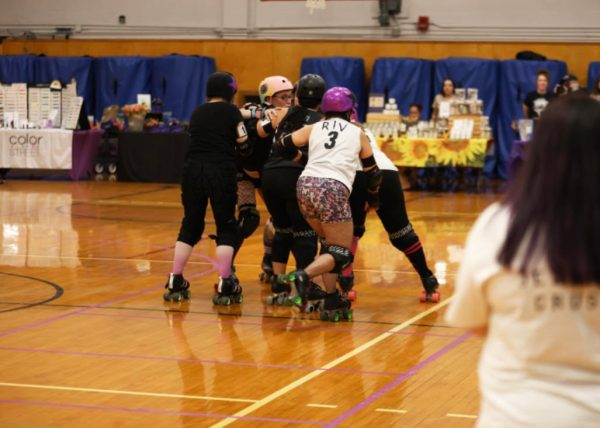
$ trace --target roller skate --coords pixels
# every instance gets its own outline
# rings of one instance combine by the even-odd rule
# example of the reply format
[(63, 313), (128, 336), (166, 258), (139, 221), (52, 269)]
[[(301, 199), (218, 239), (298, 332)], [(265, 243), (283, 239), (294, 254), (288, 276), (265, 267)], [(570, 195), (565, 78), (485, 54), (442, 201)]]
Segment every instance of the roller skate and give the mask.
[(438, 303), (440, 301), (441, 297), (440, 293), (437, 290), (439, 285), (436, 277), (433, 274), (429, 276), (421, 278), (422, 284), (424, 289), (421, 293), (420, 300), (421, 303), (428, 302)]
[(238, 277), (237, 277), (235, 268), (232, 264), (230, 271), (231, 272), (230, 275), (233, 280), (236, 283), (234, 284), (240, 285), (240, 282)]
[(328, 292), (325, 297), (323, 308), (320, 313), (320, 319), (323, 321), (337, 322), (341, 320), (345, 320), (352, 321), (353, 315), (351, 308), (351, 302), (336, 291), (336, 292), (329, 294)]
[(322, 310), (324, 306), (324, 301), (327, 293), (317, 284), (311, 281), (308, 284), (305, 298), (300, 300), (296, 299), (295, 303), (299, 301), (300, 305), (296, 304), (301, 312), (308, 313), (316, 312)]
[(338, 277), (338, 282), (341, 290), (341, 294), (345, 297), (352, 302), (356, 301), (357, 295), (356, 290), (353, 290), (354, 282), (354, 273), (352, 272), (348, 275), (343, 275), (341, 273)]
[(189, 300), (191, 296), (190, 287), (190, 283), (180, 274), (176, 275), (171, 273), (165, 287), (166, 290), (163, 296), (164, 301), (169, 302), (180, 302), (184, 300)]
[(231, 275), (230, 277), (226, 278), (219, 278), (219, 283), (215, 285), (215, 294), (212, 300), (214, 305), (219, 305), (228, 306), (234, 304), (241, 304), (243, 301), (242, 291), (242, 287), (237, 283), (235, 281)]
[(259, 275), (259, 280), (264, 283), (269, 283), (273, 281), (274, 275), (272, 265), (271, 255), (265, 253), (263, 257), (261, 267), (262, 271)]
[(280, 280), (280, 276), (272, 278), (271, 286), (272, 294), (266, 297), (266, 303), (270, 305), (282, 305), (291, 306), (293, 303), (291, 295), (291, 286), (287, 283)]
[(288, 274), (278, 275), (277, 280), (279, 281), (295, 287), (296, 291), (296, 296), (292, 299), (294, 305), (300, 307), (306, 299), (306, 294), (307, 296), (310, 281), (308, 276), (304, 270), (297, 270)]

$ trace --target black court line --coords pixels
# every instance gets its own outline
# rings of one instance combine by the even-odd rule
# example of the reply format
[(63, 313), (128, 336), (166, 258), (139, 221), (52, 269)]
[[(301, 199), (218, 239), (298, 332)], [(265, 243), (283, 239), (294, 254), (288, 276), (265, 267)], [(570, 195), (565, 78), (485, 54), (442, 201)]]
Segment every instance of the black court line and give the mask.
[[(48, 285), (52, 287), (55, 291), (53, 296), (45, 300), (37, 302), (31, 303), (15, 303), (21, 306), (15, 308), (7, 309), (0, 310), (0, 313), (9, 312), (25, 309), (41, 305), (45, 305), (52, 301), (60, 298), (64, 294), (64, 290), (61, 286), (57, 284), (44, 279), (24, 275), (16, 274), (12, 273), (0, 272), (0, 275), (4, 275), (27, 279), (34, 281), (43, 283)], [(14, 304), (12, 303), (2, 303), (5, 304)]]
[[(103, 306), (95, 309), (108, 309), (129, 311), (150, 312), (165, 312), (181, 314), (214, 315), (228, 317), (235, 317), (262, 318), (282, 320), (287, 320), (296, 319), (302, 321), (317, 322), (321, 323), (322, 321), (318, 319), (306, 318), (299, 318), (292, 316), (282, 316), (234, 312), (236, 313), (231, 313), (198, 311), (166, 308), (136, 307), (110, 306)], [(353, 318), (352, 323), (396, 326), (400, 322), (372, 321), (360, 320)], [(95, 305), (58, 304), (44, 303), (43, 306), (52, 307), (83, 308), (91, 308)], [(436, 328), (456, 329), (454, 327), (447, 325), (418, 323), (413, 323), (412, 326)], [(18, 305), (22, 303), (14, 302), (0, 302), (0, 304), (13, 305)]]

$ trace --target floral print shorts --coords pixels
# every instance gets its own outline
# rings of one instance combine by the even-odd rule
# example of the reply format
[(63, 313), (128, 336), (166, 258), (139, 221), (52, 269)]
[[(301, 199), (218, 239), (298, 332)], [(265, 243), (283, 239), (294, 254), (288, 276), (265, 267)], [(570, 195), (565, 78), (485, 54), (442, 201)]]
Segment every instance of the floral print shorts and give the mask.
[(298, 202), (300, 210), (305, 218), (310, 219), (315, 219), (323, 223), (333, 223), (352, 222), (352, 217), (350, 207), (348, 200), (350, 192), (348, 188), (338, 180), (326, 178), (301, 176), (297, 181), (296, 192)]

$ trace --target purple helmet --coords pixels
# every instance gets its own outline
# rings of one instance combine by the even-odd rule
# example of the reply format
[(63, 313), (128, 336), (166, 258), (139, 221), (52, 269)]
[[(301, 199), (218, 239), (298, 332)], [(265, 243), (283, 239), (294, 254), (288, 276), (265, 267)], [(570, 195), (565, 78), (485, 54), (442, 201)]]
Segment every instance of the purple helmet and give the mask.
[(353, 93), (347, 88), (338, 86), (327, 90), (323, 96), (321, 103), (321, 110), (323, 113), (338, 112), (342, 113), (344, 112), (351, 111), (354, 107), (356, 103), (356, 99)]

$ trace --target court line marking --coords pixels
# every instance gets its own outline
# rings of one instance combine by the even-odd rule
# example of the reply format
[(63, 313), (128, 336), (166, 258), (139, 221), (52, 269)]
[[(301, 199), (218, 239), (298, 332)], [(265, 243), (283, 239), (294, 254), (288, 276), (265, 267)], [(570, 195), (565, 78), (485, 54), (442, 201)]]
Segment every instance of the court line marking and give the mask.
[[(4, 254), (0, 253), (0, 256), (5, 257), (25, 257), (29, 258), (56, 259), (97, 261), (138, 262), (165, 263), (173, 264), (173, 260), (147, 259), (119, 258), (103, 257), (87, 257), (83, 256), (79, 257), (73, 256), (34, 255), (30, 254)], [(417, 275), (419, 274), (411, 268), (405, 271), (399, 270), (391, 270), (354, 268), (354, 272), (383, 273), (393, 273)], [(189, 260), (187, 265), (215, 265), (210, 262), (193, 261)], [(251, 267), (259, 267), (259, 264), (254, 264), (236, 263), (235, 267), (242, 267), (246, 268)], [(444, 275), (447, 277), (451, 277), (457, 274), (448, 272)], [(171, 248), (165, 248), (166, 250)]]
[[(180, 411), (144, 408), (131, 408), (108, 406), (90, 405), (69, 403), (43, 402), (18, 400), (0, 399), (0, 404), (34, 406), (41, 406), (59, 408), (64, 408), (121, 412), (156, 415), (174, 415), (190, 417), (209, 418), (216, 418), (221, 419), (233, 416), (225, 414), (208, 413), (185, 411)], [(246, 417), (238, 417), (239, 420), (290, 424), (309, 425), (317, 425), (322, 426), (323, 422), (308, 420), (299, 420), (279, 418), (259, 417), (248, 416)]]
[(315, 403), (310, 403), (306, 405), (307, 407), (322, 408), (329, 408), (333, 409), (339, 407), (336, 405), (321, 404)]
[(408, 410), (398, 409), (379, 408), (375, 409), (376, 412), (391, 413), (402, 414), (406, 414)]
[(479, 416), (475, 415), (459, 414), (455, 413), (447, 413), (447, 417), (461, 418), (472, 419), (477, 419), (478, 417)]
[(241, 416), (245, 416), (254, 411), (266, 405), (289, 392), (299, 387), (330, 369), (363, 352), (369, 349), (390, 337), (395, 337), (394, 333), (404, 329), (413, 323), (433, 313), (449, 304), (453, 297), (450, 297), (394, 327), (393, 328), (347, 353), (324, 365), (318, 370), (314, 371), (279, 389), (253, 404), (237, 412), (231, 417), (211, 426), (211, 428), (221, 428), (229, 425), (237, 420)]
[(98, 393), (152, 397), (169, 398), (180, 398), (198, 400), (235, 402), (252, 403), (256, 402), (258, 400), (224, 397), (200, 396), (180, 394), (158, 393), (136, 391), (91, 388), (73, 387), (50, 385), (30, 384), (18, 383), (0, 382), (0, 386), (20, 388), (41, 389), (63, 391)]

